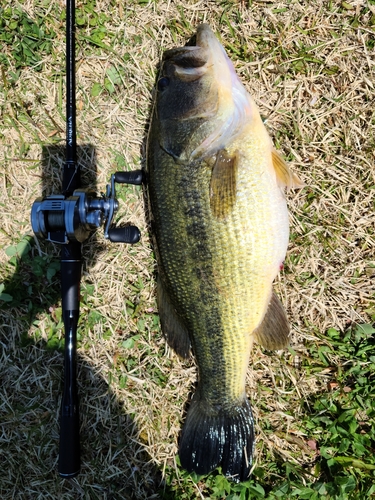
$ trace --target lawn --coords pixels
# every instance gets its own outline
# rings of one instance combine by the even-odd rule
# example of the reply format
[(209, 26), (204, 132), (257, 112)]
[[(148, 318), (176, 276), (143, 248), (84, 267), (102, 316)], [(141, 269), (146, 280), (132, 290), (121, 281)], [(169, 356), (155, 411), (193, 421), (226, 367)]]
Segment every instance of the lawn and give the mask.
[(248, 371), (247, 389), (256, 421), (256, 459), (251, 480), (242, 484), (229, 483), (218, 470), (206, 477), (190, 476), (179, 467), (177, 449), (186, 403), (196, 380), (195, 360), (181, 361), (167, 345), (160, 330), (155, 297), (155, 262), (146, 221), (142, 187), (119, 186), (117, 224), (133, 223), (141, 229), (141, 241), (133, 246), (111, 244), (99, 229), (83, 246), (84, 260), (78, 354), (82, 460), (81, 474), (71, 481), (62, 480), (57, 472), (64, 335), (61, 317), (59, 247), (34, 237), (30, 222), (31, 205), (37, 197), (60, 192), (65, 143), (65, 1), (36, 0), (4, 1), (0, 8), (0, 178), (1, 184), (0, 283), (0, 495), (2, 499), (223, 499), (360, 499), (375, 497), (375, 327), (375, 109), (375, 0), (328, 1), (324, 0), (248, 1), (77, 1), (77, 102), (78, 156), (85, 185), (103, 193), (112, 172), (144, 167), (147, 130), (154, 86), (161, 54), (166, 49), (185, 44), (201, 21), (209, 23), (220, 38), (241, 79), (254, 98), (277, 148), (307, 186), (286, 194), (290, 212), (291, 232), (287, 260), (274, 286), (290, 317), (292, 335), (289, 349), (274, 353), (255, 346)]

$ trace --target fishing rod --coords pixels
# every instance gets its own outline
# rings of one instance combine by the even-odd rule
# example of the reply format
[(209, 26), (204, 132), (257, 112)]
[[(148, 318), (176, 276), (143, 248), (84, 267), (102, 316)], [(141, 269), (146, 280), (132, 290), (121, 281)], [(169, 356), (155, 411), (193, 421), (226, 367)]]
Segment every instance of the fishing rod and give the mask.
[(75, 0), (67, 0), (66, 5), (66, 157), (62, 174), (62, 192), (42, 198), (37, 198), (31, 208), (31, 225), (36, 236), (61, 245), (61, 255), (60, 259), (62, 312), (65, 334), (64, 363), (64, 382), (60, 416), (60, 438), (58, 471), (61, 477), (71, 478), (77, 475), (80, 470), (79, 405), (77, 387), (77, 370), (76, 366), (77, 334), (79, 315), (79, 300), (82, 260), (82, 244), (99, 226), (104, 225), (104, 236), (112, 242), (134, 244), (140, 240), (140, 231), (136, 226), (114, 227), (112, 221), (119, 205), (115, 195), (115, 183), (122, 183), (140, 185), (143, 180), (142, 170), (127, 172), (117, 172), (112, 175), (105, 195), (97, 197), (95, 192), (81, 187), (80, 165), (77, 161), (76, 124), (75, 59)]

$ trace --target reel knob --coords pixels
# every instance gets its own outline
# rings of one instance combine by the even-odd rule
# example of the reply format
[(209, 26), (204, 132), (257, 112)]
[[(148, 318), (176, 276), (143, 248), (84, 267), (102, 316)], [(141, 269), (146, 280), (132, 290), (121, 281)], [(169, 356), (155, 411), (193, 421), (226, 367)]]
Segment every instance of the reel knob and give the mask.
[(116, 227), (109, 229), (108, 236), (109, 240), (114, 243), (123, 243), (134, 244), (139, 242), (141, 234), (139, 230), (136, 226), (129, 225), (124, 227)]

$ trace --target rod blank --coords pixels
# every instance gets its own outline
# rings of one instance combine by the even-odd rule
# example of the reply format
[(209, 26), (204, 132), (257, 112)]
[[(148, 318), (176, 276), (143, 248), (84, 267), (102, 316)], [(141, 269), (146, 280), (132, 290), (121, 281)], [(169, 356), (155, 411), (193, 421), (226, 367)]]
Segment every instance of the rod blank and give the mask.
[[(79, 404), (76, 379), (77, 330), (79, 315), (79, 296), (82, 260), (81, 243), (69, 242), (61, 247), (61, 278), (62, 310), (65, 334), (64, 371), (64, 384), (60, 418), (60, 436), (58, 472), (61, 477), (68, 478), (76, 476), (80, 470)], [(66, 152), (66, 161), (63, 171), (62, 189), (65, 196), (70, 196), (74, 190), (80, 187), (80, 171), (76, 161), (76, 106), (75, 83), (75, 0), (67, 0), (66, 25)]]

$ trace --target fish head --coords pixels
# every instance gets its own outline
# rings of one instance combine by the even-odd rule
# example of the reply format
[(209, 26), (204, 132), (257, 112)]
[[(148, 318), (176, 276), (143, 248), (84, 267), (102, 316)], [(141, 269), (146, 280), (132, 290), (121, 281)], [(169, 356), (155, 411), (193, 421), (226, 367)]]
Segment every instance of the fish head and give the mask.
[(155, 109), (153, 120), (157, 120), (160, 146), (177, 161), (188, 162), (211, 156), (227, 145), (228, 141), (241, 130), (251, 112), (251, 99), (236, 74), (233, 65), (222, 46), (211, 29), (206, 23), (198, 27), (194, 40), (194, 44), (169, 50), (164, 53), (160, 74), (158, 79)]

